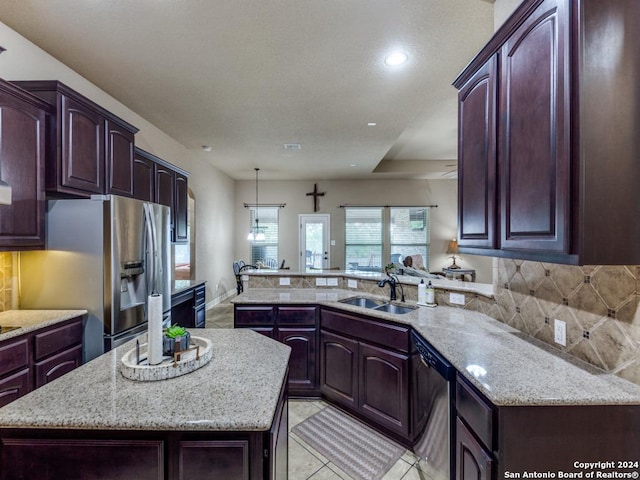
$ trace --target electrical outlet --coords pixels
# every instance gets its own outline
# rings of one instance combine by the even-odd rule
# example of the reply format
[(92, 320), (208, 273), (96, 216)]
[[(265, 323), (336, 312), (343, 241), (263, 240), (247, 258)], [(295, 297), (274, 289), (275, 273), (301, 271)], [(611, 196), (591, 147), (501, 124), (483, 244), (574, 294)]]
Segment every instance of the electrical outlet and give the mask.
[(290, 284), (290, 278), (288, 277), (280, 277), (279, 281), (279, 285), (284, 286), (289, 286)]
[(330, 286), (338, 286), (338, 279), (336, 278), (328, 278), (327, 281), (327, 285)]
[(554, 318), (554, 341), (561, 345), (566, 346), (566, 322)]
[(347, 284), (348, 284), (348, 288), (351, 288), (356, 289), (358, 285), (358, 284), (357, 280), (352, 279), (348, 279)]
[(316, 286), (326, 286), (327, 284), (327, 280), (328, 279), (320, 277), (322, 278), (316, 278)]
[(465, 305), (465, 296), (464, 294), (456, 293), (450, 293), (450, 303), (452, 304), (461, 305)]

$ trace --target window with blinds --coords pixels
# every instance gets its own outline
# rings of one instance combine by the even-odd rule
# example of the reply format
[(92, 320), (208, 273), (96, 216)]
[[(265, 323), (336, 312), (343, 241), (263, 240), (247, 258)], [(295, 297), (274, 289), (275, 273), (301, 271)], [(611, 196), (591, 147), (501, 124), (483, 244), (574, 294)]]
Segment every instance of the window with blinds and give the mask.
[(352, 269), (374, 271), (382, 271), (383, 236), (383, 207), (345, 208), (345, 253), (346, 269)]
[(256, 213), (256, 209), (259, 222), (259, 227), (265, 234), (265, 241), (253, 241), (251, 244), (251, 264), (255, 265), (259, 261), (263, 263), (266, 267), (273, 268), (278, 268), (278, 243), (279, 233), (278, 229), (279, 207), (260, 207), (257, 209), (254, 207), (250, 207), (250, 228), (255, 227)]
[(404, 257), (417, 254), (422, 256), (425, 270), (428, 269), (430, 234), (429, 229), (429, 207), (423, 207), (419, 208), (413, 207), (390, 207), (390, 220), (389, 233), (390, 243), (390, 259), (391, 263), (400, 263)]

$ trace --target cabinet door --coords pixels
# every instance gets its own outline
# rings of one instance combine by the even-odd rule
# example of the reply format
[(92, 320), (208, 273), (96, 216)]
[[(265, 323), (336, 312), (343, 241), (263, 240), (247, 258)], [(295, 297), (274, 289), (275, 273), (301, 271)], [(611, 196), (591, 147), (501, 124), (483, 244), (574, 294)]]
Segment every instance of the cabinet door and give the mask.
[(406, 436), (409, 432), (409, 378), (408, 356), (364, 343), (360, 343), (359, 350), (359, 409), (360, 413), (370, 418), (380, 425)]
[(194, 307), (195, 327), (198, 328), (205, 328), (206, 318), (206, 312), (205, 305), (199, 305), (201, 306)]
[(501, 78), (500, 172), (501, 180), (500, 205), (501, 215), (501, 249), (506, 250), (531, 250), (554, 253), (568, 252), (570, 239), (569, 230), (570, 189), (569, 152), (570, 137), (569, 133), (568, 48), (565, 2), (554, 0), (545, 0), (506, 42), (502, 49)]
[(317, 390), (317, 364), (316, 360), (317, 350), (317, 331), (316, 327), (303, 328), (293, 328), (279, 327), (278, 334), (278, 341), (292, 348), (289, 365), (289, 375), (288, 379), (289, 393), (292, 395), (301, 395), (308, 394)]
[(456, 476), (457, 480), (491, 480), (493, 477), (493, 469), (494, 463), (490, 454), (484, 450), (482, 446), (459, 418), (456, 418), (456, 446), (455, 450), (456, 460)]
[(133, 173), (133, 197), (140, 200), (154, 202), (156, 201), (156, 195), (155, 191), (156, 181), (155, 161), (134, 154)]
[(321, 378), (320, 382), (322, 394), (339, 404), (356, 409), (358, 404), (358, 342), (348, 338), (321, 330)]
[(155, 202), (173, 208), (175, 187), (175, 178), (174, 171), (163, 165), (156, 165), (156, 195)]
[(275, 324), (274, 313), (274, 306), (260, 306), (236, 305), (234, 308), (234, 327), (257, 326), (272, 326)]
[(174, 201), (175, 219), (175, 242), (184, 242), (188, 241), (188, 188), (187, 177), (179, 173), (175, 173), (175, 197)]
[(82, 104), (62, 94), (61, 103), (61, 116), (62, 128), (60, 133), (62, 148), (60, 183), (64, 190), (70, 191), (79, 190), (88, 194), (100, 194), (104, 193), (105, 151), (104, 147), (105, 135), (105, 120), (103, 116)]
[(0, 377), (0, 407), (4, 406), (31, 391), (31, 374), (29, 368), (26, 368), (11, 375), (8, 375), (4, 377)]
[(44, 213), (45, 209), (44, 176), (45, 126), (46, 112), (32, 104), (22, 100), (11, 93), (0, 89), (0, 157), (2, 164), (1, 179), (12, 187), (12, 205), (0, 205), (0, 250), (10, 250), (25, 247), (37, 247), (44, 248)]
[(240, 480), (249, 480), (250, 465), (249, 460), (249, 442), (245, 440), (230, 440), (228, 441), (180, 441), (179, 446), (179, 470), (178, 479), (183, 480), (202, 478)]
[(496, 58), (492, 57), (462, 88), (459, 93), (459, 147), (458, 174), (459, 224), (458, 243), (460, 247), (473, 247), (496, 248), (496, 201), (497, 195), (496, 176), (497, 172), (495, 114), (497, 97), (496, 90)]
[(107, 176), (107, 186), (106, 193), (129, 197), (133, 197), (133, 164), (134, 134), (111, 121), (107, 121), (107, 145), (106, 154)]

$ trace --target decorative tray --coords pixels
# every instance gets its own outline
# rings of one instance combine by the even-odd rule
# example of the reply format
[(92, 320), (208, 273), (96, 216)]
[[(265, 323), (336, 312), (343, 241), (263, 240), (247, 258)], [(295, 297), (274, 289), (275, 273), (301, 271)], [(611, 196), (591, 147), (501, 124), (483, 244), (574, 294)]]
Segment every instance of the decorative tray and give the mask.
[(188, 349), (177, 353), (170, 357), (166, 355), (159, 365), (149, 365), (147, 358), (147, 344), (141, 344), (124, 354), (121, 360), (121, 372), (124, 377), (137, 381), (157, 381), (177, 377), (191, 372), (209, 363), (213, 356), (212, 342), (206, 338), (191, 336), (191, 343)]

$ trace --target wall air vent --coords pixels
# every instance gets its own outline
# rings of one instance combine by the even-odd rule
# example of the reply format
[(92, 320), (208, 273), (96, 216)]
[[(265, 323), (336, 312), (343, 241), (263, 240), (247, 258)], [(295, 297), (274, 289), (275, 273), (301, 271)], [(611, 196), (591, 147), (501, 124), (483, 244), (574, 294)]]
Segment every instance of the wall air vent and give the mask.
[(301, 144), (295, 143), (288, 143), (284, 144), (284, 149), (287, 150), (301, 150), (302, 148)]

